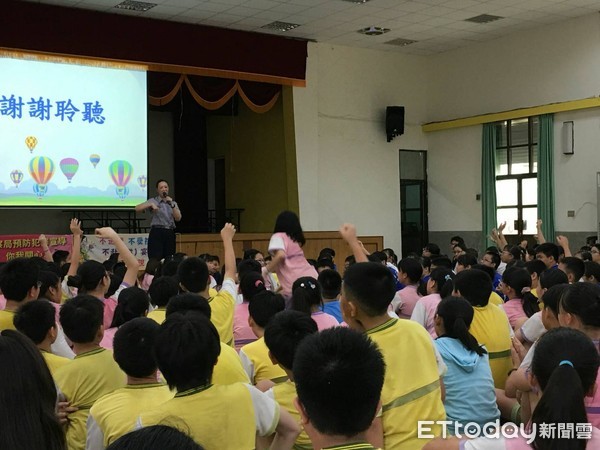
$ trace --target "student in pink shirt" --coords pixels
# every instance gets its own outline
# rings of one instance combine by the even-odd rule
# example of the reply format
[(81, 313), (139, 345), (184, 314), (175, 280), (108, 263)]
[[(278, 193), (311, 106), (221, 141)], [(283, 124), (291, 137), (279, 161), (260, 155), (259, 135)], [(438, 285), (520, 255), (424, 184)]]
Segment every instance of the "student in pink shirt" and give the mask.
[(304, 255), (302, 247), (305, 243), (305, 240), (300, 222), (298, 217), (294, 212), (288, 211), (282, 211), (277, 218), (273, 235), (270, 240), (268, 250), (272, 257), (271, 261), (267, 265), (267, 271), (276, 273), (282, 290), (281, 294), (285, 297), (288, 304), (292, 294), (292, 286), (295, 280), (301, 277), (308, 276), (312, 277), (316, 279), (318, 275), (314, 267), (309, 264)]
[(420, 298), (415, 306), (410, 320), (416, 321), (426, 328), (433, 339), (437, 338), (434, 320), (436, 313), (437, 307), (443, 298), (451, 295), (454, 289), (453, 281), (454, 275), (450, 269), (440, 267), (433, 270), (427, 283), (427, 296)]
[(339, 326), (338, 320), (333, 316), (322, 311), (322, 300), (321, 289), (317, 279), (310, 277), (302, 277), (294, 281), (292, 295), (292, 309), (309, 314), (316, 323), (319, 331), (332, 327)]
[(400, 318), (407, 319), (411, 318), (414, 308), (420, 298), (421, 298), (417, 291), (418, 285), (422, 275), (423, 269), (419, 261), (413, 258), (403, 258), (398, 265), (399, 273), (399, 281), (406, 286), (397, 293), (400, 300), (396, 310), (396, 312)]
[(143, 289), (133, 286), (121, 291), (118, 298), (118, 304), (115, 310), (111, 327), (105, 330), (103, 338), (100, 344), (101, 347), (112, 350), (113, 348), (113, 338), (120, 326), (129, 321), (139, 317), (145, 317), (148, 313), (150, 305), (148, 294)]
[(515, 330), (519, 329), (527, 319), (539, 311), (538, 299), (531, 293), (531, 277), (529, 273), (526, 269), (513, 266), (505, 270), (500, 287), (503, 294), (509, 299), (501, 306), (508, 316), (511, 327)]
[(233, 328), (234, 334), (235, 348), (238, 353), (241, 347), (257, 340), (257, 338), (249, 324), (249, 303), (256, 294), (266, 290), (264, 281), (260, 273), (251, 271), (244, 274), (241, 279), (239, 285), (243, 298), (243, 303), (235, 305)]

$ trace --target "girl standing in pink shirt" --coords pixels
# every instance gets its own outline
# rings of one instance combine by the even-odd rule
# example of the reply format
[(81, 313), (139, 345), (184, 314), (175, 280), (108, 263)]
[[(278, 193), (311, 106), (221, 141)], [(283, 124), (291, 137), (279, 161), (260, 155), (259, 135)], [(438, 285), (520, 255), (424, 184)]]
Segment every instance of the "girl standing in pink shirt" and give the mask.
[(503, 275), (501, 285), (501, 290), (508, 300), (501, 306), (508, 316), (511, 327), (515, 330), (519, 329), (527, 319), (539, 311), (539, 306), (537, 302), (537, 298), (531, 293), (531, 277), (528, 271), (523, 268), (511, 267), (506, 269)]
[(335, 317), (322, 311), (322, 302), (321, 289), (317, 279), (310, 277), (301, 277), (295, 281), (293, 285), (292, 304), (292, 309), (309, 314), (316, 323), (319, 331), (340, 325)]
[(243, 302), (235, 306), (233, 327), (234, 335), (235, 348), (237, 352), (245, 345), (254, 342), (257, 338), (249, 324), (249, 303), (255, 295), (266, 290), (264, 281), (260, 273), (254, 272), (247, 272), (242, 277), (240, 281), (239, 288), (243, 297)]
[(419, 299), (412, 313), (411, 320), (416, 321), (426, 328), (434, 340), (437, 337), (434, 320), (437, 308), (442, 299), (451, 295), (454, 289), (453, 281), (454, 275), (450, 269), (441, 267), (433, 270), (427, 283), (427, 293), (428, 295)]

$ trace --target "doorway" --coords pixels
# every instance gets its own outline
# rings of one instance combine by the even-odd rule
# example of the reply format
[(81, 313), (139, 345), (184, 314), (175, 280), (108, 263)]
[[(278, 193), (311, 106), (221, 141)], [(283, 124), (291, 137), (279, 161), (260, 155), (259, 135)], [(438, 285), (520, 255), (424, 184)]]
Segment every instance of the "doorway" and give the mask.
[(413, 252), (421, 256), (422, 249), (428, 241), (428, 217), (427, 194), (427, 151), (400, 150), (399, 162), (400, 166), (401, 214), (402, 244), (402, 256), (405, 257)]

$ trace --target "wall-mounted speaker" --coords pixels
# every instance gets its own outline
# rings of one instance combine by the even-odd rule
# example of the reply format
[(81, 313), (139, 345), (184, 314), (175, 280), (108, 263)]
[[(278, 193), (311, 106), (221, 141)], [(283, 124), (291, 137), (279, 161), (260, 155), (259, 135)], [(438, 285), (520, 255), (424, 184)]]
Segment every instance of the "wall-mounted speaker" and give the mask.
[(404, 132), (404, 124), (405, 108), (402, 106), (388, 106), (386, 109), (386, 128), (387, 142), (391, 142), (394, 137), (402, 135)]
[(562, 150), (563, 154), (568, 155), (574, 155), (574, 121), (567, 121), (563, 123), (562, 135), (563, 141)]

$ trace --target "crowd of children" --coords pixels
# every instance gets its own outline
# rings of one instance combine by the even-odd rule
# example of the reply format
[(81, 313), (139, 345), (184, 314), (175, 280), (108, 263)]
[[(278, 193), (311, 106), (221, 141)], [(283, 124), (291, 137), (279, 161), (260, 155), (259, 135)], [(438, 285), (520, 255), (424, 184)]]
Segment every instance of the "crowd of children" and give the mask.
[(600, 449), (600, 392), (596, 388), (600, 358), (600, 246), (584, 247), (572, 256), (567, 238), (559, 236), (555, 245), (538, 233), (539, 244), (531, 250), (525, 241), (510, 247), (503, 235), (503, 225), (490, 234), (496, 245), (479, 254), (456, 235), (446, 256), (434, 242), (426, 245), (421, 255), (407, 255), (399, 261), (392, 248), (370, 254), (363, 247), (352, 224), (341, 225), (340, 234), (352, 253), (338, 273), (334, 249), (324, 248), (315, 260), (308, 260), (302, 251), (305, 240), (298, 216), (286, 210), (279, 215), (266, 253), (251, 248), (237, 261), (233, 243), (236, 228), (227, 223), (221, 231), (224, 259), (205, 254), (198, 257), (179, 254), (164, 262), (151, 261), (138, 280), (138, 262), (114, 230), (100, 227), (95, 234), (114, 242), (120, 260), (78, 261), (82, 231), (77, 219), (69, 224), (74, 239), (71, 255), (49, 252), (43, 236), (44, 258), (14, 259), (0, 267), (0, 448), (19, 450), (184, 449), (197, 450), (308, 449)]

